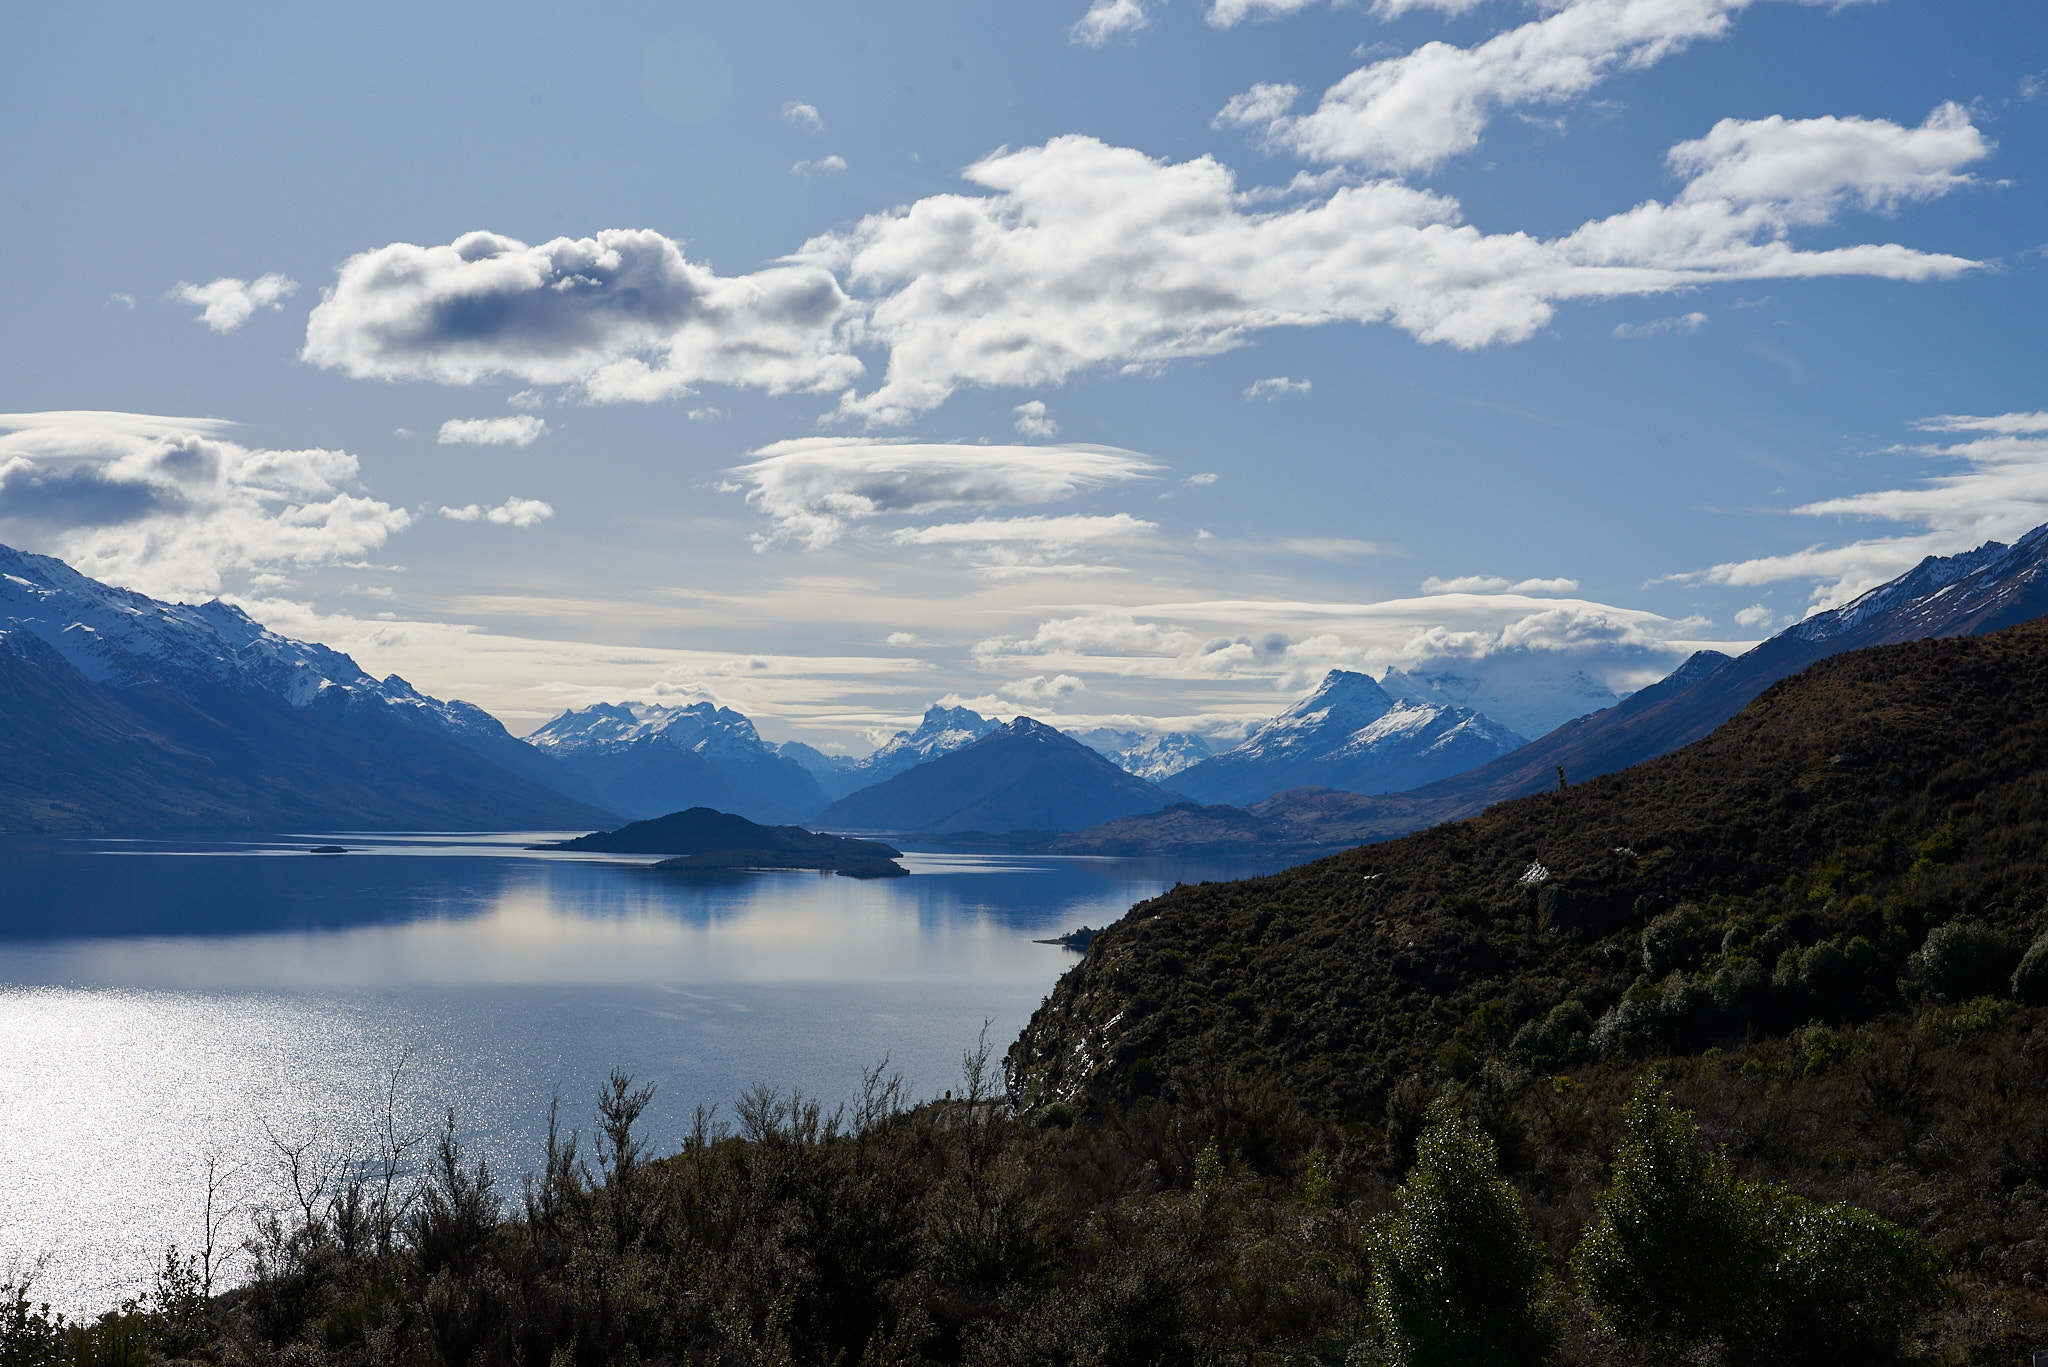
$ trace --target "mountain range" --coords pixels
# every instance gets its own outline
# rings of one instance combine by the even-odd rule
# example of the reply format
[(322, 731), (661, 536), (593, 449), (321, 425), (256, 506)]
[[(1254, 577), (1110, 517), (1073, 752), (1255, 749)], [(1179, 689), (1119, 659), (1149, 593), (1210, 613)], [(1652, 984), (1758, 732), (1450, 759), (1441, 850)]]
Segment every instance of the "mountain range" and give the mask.
[(1459, 706), (1395, 697), (1367, 674), (1333, 669), (1314, 692), (1254, 730), (1243, 743), (1174, 775), (1174, 787), (1200, 802), (1243, 806), (1295, 787), (1314, 785), (1365, 793), (1397, 792), (1468, 770), (1522, 747), (1526, 739), (1484, 715)]
[(173, 605), (100, 583), (51, 558), (0, 547), (0, 830), (419, 828), (586, 828), (610, 816), (547, 756), (519, 742), (481, 708), (424, 696), (396, 675), (376, 680), (343, 653), (277, 636), (228, 604)]
[(831, 829), (936, 834), (1030, 830), (1073, 830), (1130, 815), (1158, 810), (1179, 799), (1179, 795), (1131, 774), (1066, 734), (1027, 717), (1019, 717), (969, 744), (858, 791), (826, 808), (814, 823)]
[[(2032, 619), (2048, 609), (2048, 525), (2008, 545), (1994, 542), (1951, 557), (1928, 557), (1911, 570), (1838, 608), (1811, 616), (1737, 657), (1698, 652), (1665, 679), (1600, 712), (1567, 723), (1537, 740), (1480, 766), (1404, 792), (1376, 795), (1331, 790), (1335, 785), (1281, 791), (1249, 808), (1256, 823), (1184, 811), (1122, 820), (1113, 830), (1085, 831), (1063, 843), (1076, 849), (1138, 853), (1200, 848), (1204, 829), (1230, 845), (1252, 840), (1308, 848), (1380, 840), (1475, 814), (1502, 801), (1557, 787), (1560, 767), (1567, 783), (1619, 771), (1703, 738), (1780, 680), (1841, 652), (1907, 641), (1983, 634)], [(1176, 784), (1193, 795), (1205, 791), (1189, 771)]]
[(771, 825), (806, 820), (827, 804), (828, 794), (806, 764), (762, 740), (751, 720), (736, 711), (705, 701), (685, 705), (603, 703), (561, 713), (528, 736), (527, 743), (583, 782), (607, 808), (633, 818), (649, 818), (694, 807), (710, 807)]

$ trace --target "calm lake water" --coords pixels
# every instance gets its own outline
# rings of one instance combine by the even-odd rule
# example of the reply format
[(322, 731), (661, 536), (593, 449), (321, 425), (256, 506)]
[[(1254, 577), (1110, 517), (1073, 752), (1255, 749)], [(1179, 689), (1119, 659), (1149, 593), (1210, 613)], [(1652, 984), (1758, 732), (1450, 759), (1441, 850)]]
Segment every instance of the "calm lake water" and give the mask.
[[(1173, 884), (1271, 871), (1272, 865), (910, 851), (911, 878), (866, 882), (799, 872), (672, 878), (633, 862), (524, 851), (547, 832), (503, 835), (325, 835), (214, 842), (0, 840), (0, 1153), (0, 1274), (46, 1257), (36, 1295), (76, 1314), (146, 1289), (165, 1246), (200, 1241), (207, 1157), (228, 1173), (229, 1243), (247, 1236), (250, 1213), (281, 1198), (273, 1138), (338, 1155), (364, 1144), (401, 1060), (400, 1128), (427, 1131), (453, 1106), (464, 1141), (489, 1160), (509, 1198), (538, 1159), (549, 1098), (559, 1092), (566, 1125), (590, 1130), (597, 1088), (615, 1066), (659, 1087), (646, 1124), (658, 1148), (675, 1147), (699, 1104), (728, 1113), (741, 1090), (762, 1083), (840, 1103), (884, 1057), (918, 1097), (950, 1089), (985, 1020), (998, 1056), (1075, 956), (1033, 940), (1108, 921)], [(309, 855), (322, 842), (347, 845), (345, 856)]]

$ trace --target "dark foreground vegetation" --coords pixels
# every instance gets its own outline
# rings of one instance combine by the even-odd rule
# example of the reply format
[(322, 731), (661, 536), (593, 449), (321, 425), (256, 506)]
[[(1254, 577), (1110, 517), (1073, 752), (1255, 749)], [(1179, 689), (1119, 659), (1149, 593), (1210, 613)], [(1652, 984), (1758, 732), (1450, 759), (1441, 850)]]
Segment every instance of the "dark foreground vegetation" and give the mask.
[(707, 1118), (677, 1154), (652, 1159), (634, 1135), (646, 1094), (621, 1077), (606, 1093), (593, 1140), (560, 1136), (542, 1173), (506, 1185), (446, 1137), (418, 1183), (383, 1188), (375, 1161), (286, 1203), (252, 1238), (253, 1279), (208, 1299), (196, 1264), (173, 1253), (156, 1293), (88, 1324), (60, 1324), (13, 1291), (0, 1304), (0, 1361), (10, 1367), (184, 1360), (260, 1364), (897, 1364), (1293, 1364), (2012, 1363), (2048, 1336), (2048, 1012), (1990, 998), (1646, 1064), (1624, 1058), (1542, 1074), (1493, 1059), (1464, 1081), (1415, 1075), (1396, 1088), (1381, 1124), (1311, 1114), (1267, 1082), (1226, 1079), (1175, 1100), (1017, 1114), (989, 1094), (985, 1056), (956, 1098), (909, 1109), (879, 1076), (846, 1113), (762, 1091), (742, 1099), (731, 1130)]
[(453, 1122), (431, 1163), (397, 1162), (395, 1138), (353, 1168), (304, 1172), (252, 1241), (253, 1279), (210, 1297), (203, 1268), (173, 1256), (153, 1297), (85, 1326), (57, 1325), (17, 1288), (0, 1313), (0, 1366), (148, 1361), (598, 1367), (629, 1363), (754, 1364), (1290, 1365), (2016, 1363), (2048, 1331), (2048, 716), (2048, 624), (1986, 637), (1883, 648), (1829, 661), (1777, 686), (1707, 741), (1638, 769), (1265, 879), (1174, 890), (1097, 935), (995, 1074), (986, 1048), (969, 1057), (960, 1095), (912, 1107), (879, 1071), (845, 1113), (763, 1090), (740, 1100), (728, 1129), (706, 1115), (678, 1153), (655, 1160), (635, 1136), (646, 1093), (615, 1077), (589, 1140), (557, 1134), (543, 1169), (513, 1190), (460, 1153)]

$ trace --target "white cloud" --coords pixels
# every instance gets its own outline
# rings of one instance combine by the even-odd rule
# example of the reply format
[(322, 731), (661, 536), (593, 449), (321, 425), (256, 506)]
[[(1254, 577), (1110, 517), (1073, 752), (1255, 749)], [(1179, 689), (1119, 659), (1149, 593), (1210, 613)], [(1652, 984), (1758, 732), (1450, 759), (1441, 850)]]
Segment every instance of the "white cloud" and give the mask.
[(890, 633), (885, 640), (886, 645), (897, 647), (917, 646), (925, 643), (915, 633), (904, 631), (896, 631)]
[(1243, 392), (1247, 401), (1263, 398), (1269, 402), (1289, 394), (1305, 394), (1311, 391), (1312, 383), (1306, 380), (1298, 381), (1283, 376), (1260, 379), (1256, 381)]
[[(1209, 156), (1173, 164), (1077, 135), (991, 155), (964, 172), (985, 194), (938, 194), (813, 239), (796, 254), (752, 275), (721, 278), (657, 232), (616, 230), (534, 246), (482, 232), (433, 249), (397, 243), (350, 259), (309, 320), (304, 359), (361, 377), (426, 378), (464, 385), (494, 374), (575, 387), (594, 401), (661, 400), (710, 381), (780, 391), (841, 389), (838, 416), (887, 426), (938, 406), (960, 386), (1039, 388), (1099, 366), (1141, 371), (1242, 346), (1258, 331), (1344, 322), (1393, 324), (1422, 340), (1467, 348), (1527, 340), (1567, 301), (1665, 294), (1716, 281), (1859, 275), (1909, 282), (1954, 277), (1979, 263), (1883, 243), (1800, 251), (1790, 236), (1850, 207), (1887, 209), (1970, 182), (1963, 169), (1991, 146), (1954, 106), (1942, 106), (1918, 129), (1859, 119), (1726, 121), (1672, 152), (1674, 166), (1694, 176), (1673, 202), (1648, 201), (1553, 240), (1468, 226), (1456, 200), (1393, 181), (1317, 177), (1282, 192), (1238, 192), (1232, 172)], [(886, 374), (872, 393), (844, 389), (865, 371), (857, 349), (886, 351)], [(1586, 0), (1540, 23), (1604, 5), (1669, 6), (1708, 0)]]
[(1213, 0), (1206, 17), (1209, 24), (1218, 28), (1229, 28), (1247, 20), (1261, 20), (1279, 18), (1307, 8), (1320, 0)]
[(524, 410), (536, 409), (544, 405), (544, 398), (538, 391), (529, 388), (520, 391), (508, 397), (507, 402), (509, 406)]
[(750, 385), (775, 393), (834, 388), (850, 382), (863, 369), (838, 338), (851, 304), (829, 271), (812, 264), (779, 264), (746, 276), (726, 277), (686, 258), (679, 243), (650, 230), (604, 230), (592, 238), (561, 238), (536, 246), (487, 232), (472, 232), (443, 247), (396, 243), (349, 258), (309, 319), (302, 359), (361, 378), (428, 379), (461, 386), (500, 374), (535, 384), (576, 385), (594, 401), (651, 400), (675, 396), (702, 382)]
[(1272, 210), (1248, 209), (1228, 170), (1208, 156), (1173, 165), (1084, 137), (1069, 135), (1035, 148), (1000, 152), (967, 169), (966, 177), (994, 194), (934, 196), (809, 243), (801, 258), (845, 271), (853, 285), (872, 291), (862, 335), (890, 351), (886, 376), (875, 393), (842, 398), (841, 413), (886, 424), (937, 406), (959, 385), (1020, 386), (1054, 383), (1094, 366), (1142, 367), (1235, 349), (1255, 330), (1336, 322), (1389, 322), (1426, 341), (1469, 347), (1524, 340), (1549, 321), (1559, 301), (1662, 293), (1710, 281), (1855, 274), (1910, 281), (1951, 277), (1976, 263), (1886, 244), (1801, 252), (1785, 240), (1793, 215), (1785, 201), (1647, 203), (1549, 242), (1521, 233), (1488, 235), (1462, 223), (1456, 201), (1387, 180), (1342, 186), (1310, 201)]
[(1669, 333), (1686, 334), (1697, 332), (1708, 320), (1708, 315), (1696, 311), (1682, 315), (1665, 317), (1640, 324), (1617, 324), (1612, 333), (1616, 339), (1641, 339)]
[(1735, 613), (1734, 619), (1739, 626), (1755, 629), (1770, 625), (1775, 615), (1768, 606), (1758, 603), (1742, 609)]
[(1049, 547), (1071, 547), (1088, 543), (1121, 542), (1157, 530), (1157, 524), (1122, 513), (1100, 516), (1078, 515), (987, 519), (898, 530), (890, 535), (897, 545), (966, 545), (981, 546), (1010, 543)]
[(358, 461), (343, 450), (255, 450), (219, 438), (226, 421), (72, 412), (0, 415), (0, 523), (10, 541), (59, 556), (87, 575), (155, 595), (187, 599), (212, 596), (240, 584), (274, 583), (290, 570), (358, 561), (411, 523), (410, 513), (358, 493)]
[[(1136, 32), (1150, 25), (1151, 20), (1147, 0), (1094, 0), (1087, 12), (1068, 30), (1071, 41), (1098, 48), (1117, 36)], [(1155, 4), (1163, 4), (1166, 0), (1151, 0)]]
[(999, 691), (1006, 696), (1028, 704), (1054, 704), (1085, 692), (1087, 686), (1082, 680), (1070, 674), (1061, 673), (1053, 676), (1037, 675), (1002, 686)]
[(1461, 15), (1479, 6), (1485, 0), (1373, 0), (1371, 12), (1383, 19), (1394, 19), (1414, 10), (1429, 9), (1450, 16)]
[(125, 292), (112, 292), (107, 296), (106, 304), (110, 305), (117, 304), (128, 310), (133, 310), (135, 306), (135, 300), (133, 295)]
[(849, 523), (885, 514), (921, 516), (946, 508), (969, 506), (1018, 506), (1063, 501), (1081, 492), (1147, 477), (1159, 467), (1145, 456), (1109, 447), (1066, 445), (1029, 447), (931, 444), (852, 438), (803, 438), (776, 443), (752, 453), (757, 458), (730, 471), (752, 505), (772, 519), (773, 531), (755, 539), (758, 548), (786, 538), (818, 550), (842, 536)]
[(812, 133), (822, 131), (823, 121), (817, 108), (808, 102), (791, 101), (784, 104), (782, 111), (784, 118), (789, 122)]
[(528, 529), (553, 516), (552, 505), (540, 500), (510, 497), (502, 505), (486, 506), (473, 503), (459, 508), (445, 506), (439, 509), (441, 517), (458, 522), (473, 523), (480, 521)]
[(1983, 417), (1951, 415), (1919, 424), (1926, 430), (1970, 435), (1966, 442), (1910, 447), (1910, 453), (1961, 470), (1931, 476), (1909, 487), (1886, 489), (1813, 502), (1791, 510), (1803, 516), (1888, 522), (1912, 529), (1907, 534), (1867, 538), (1834, 547), (1814, 546), (1793, 553), (1725, 563), (1676, 579), (1735, 586), (1755, 586), (1792, 581), (1814, 581), (1814, 609), (1834, 607), (1903, 572), (1928, 555), (1951, 555), (1993, 540), (2009, 542), (2048, 521), (2048, 413), (2015, 413)]
[(847, 169), (847, 163), (840, 155), (834, 154), (814, 160), (801, 160), (793, 164), (791, 168), (792, 174), (807, 177), (822, 174), (835, 174), (843, 172)]
[(1041, 400), (1034, 399), (1016, 406), (1013, 411), (1018, 415), (1015, 424), (1016, 430), (1021, 434), (1034, 437), (1049, 438), (1057, 436), (1058, 424), (1050, 415), (1046, 404)]
[(1192, 487), (1206, 487), (1214, 485), (1220, 476), (1213, 472), (1201, 472), (1189, 476), (1184, 479), (1183, 483)]
[[(1275, 105), (1274, 88), (1233, 100), (1219, 117), (1222, 121), (1260, 129), (1268, 142), (1311, 160), (1337, 162), (1403, 173), (1427, 171), (1477, 145), (1487, 123), (1498, 111), (1534, 104), (1554, 104), (1584, 94), (1616, 72), (1647, 67), (1698, 40), (1720, 37), (1752, 0), (1572, 0), (1469, 49), (1438, 41), (1355, 70), (1329, 89), (1313, 111), (1292, 117)], [(1417, 6), (1398, 2), (1385, 7), (1392, 14)], [(1431, 8), (1458, 10), (1469, 6), (1430, 4)]]
[(270, 273), (251, 281), (222, 277), (203, 285), (180, 282), (174, 290), (174, 297), (186, 304), (202, 308), (201, 320), (214, 332), (229, 333), (239, 329), (260, 307), (281, 310), (281, 300), (297, 291), (297, 283), (280, 274)]
[(448, 420), (441, 425), (437, 439), (438, 444), (502, 445), (527, 446), (549, 431), (544, 419), (527, 414), (484, 419)]
[(1496, 576), (1466, 576), (1446, 580), (1434, 577), (1425, 580), (1420, 587), (1424, 594), (1471, 593), (1559, 594), (1577, 592), (1578, 580), (1567, 578), (1531, 578), (1516, 582)]
[(1777, 116), (1756, 120), (1723, 119), (1704, 138), (1675, 145), (1666, 158), (1675, 171), (1689, 178), (1680, 203), (1716, 201), (1776, 204), (1787, 223), (1823, 223), (1848, 204), (1869, 211), (1892, 212), (1905, 203), (1933, 199), (1974, 181), (1960, 169), (1987, 157), (1993, 148), (1962, 107), (1952, 102), (1938, 106), (1918, 128), (1907, 128), (1883, 120), (1833, 117), (1793, 120)]

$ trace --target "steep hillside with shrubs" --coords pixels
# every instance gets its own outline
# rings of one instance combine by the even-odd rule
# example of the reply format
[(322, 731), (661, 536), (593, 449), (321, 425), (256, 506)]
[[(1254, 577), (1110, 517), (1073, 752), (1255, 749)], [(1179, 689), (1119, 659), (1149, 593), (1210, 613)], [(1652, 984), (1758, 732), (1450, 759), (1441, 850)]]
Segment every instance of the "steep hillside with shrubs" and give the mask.
[(1915, 642), (1837, 656), (1775, 686), (1709, 738), (1664, 758), (1560, 792), (1508, 802), (1474, 818), (1251, 881), (1178, 888), (1141, 906), (1096, 939), (1009, 1052), (1013, 1093), (1026, 1104), (1177, 1091), (1221, 1069), (1274, 1076), (1307, 1105), (1341, 1116), (1378, 1117), (1394, 1082), (1412, 1072), (1466, 1076), (1489, 1055), (1541, 1070), (1862, 1021), (1918, 1003), (2048, 1001), (2048, 948), (2040, 944), (2048, 825), (2048, 623), (2036, 622), (1984, 637)]

